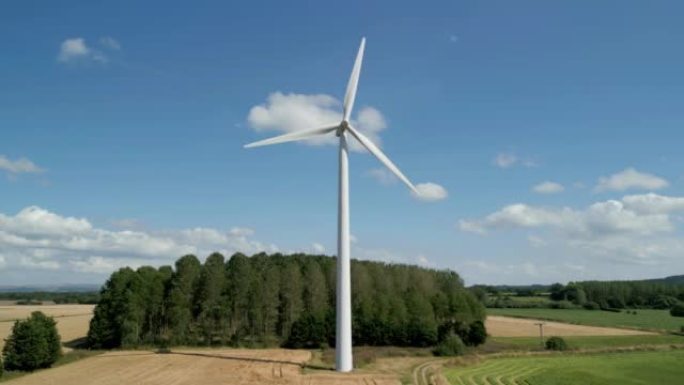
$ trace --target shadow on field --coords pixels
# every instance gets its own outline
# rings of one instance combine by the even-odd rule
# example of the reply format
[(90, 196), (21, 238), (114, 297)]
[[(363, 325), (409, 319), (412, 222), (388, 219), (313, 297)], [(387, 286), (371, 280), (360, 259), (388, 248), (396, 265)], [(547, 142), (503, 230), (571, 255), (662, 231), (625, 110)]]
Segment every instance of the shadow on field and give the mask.
[(156, 353), (159, 354), (170, 354), (202, 357), (209, 358), (216, 358), (230, 360), (258, 363), (266, 363), (275, 364), (294, 365), (303, 368), (322, 370), (332, 370), (328, 367), (305, 363), (289, 361), (268, 359), (264, 358), (248, 357), (234, 356), (194, 352), (178, 352), (170, 351), (165, 353)]
[(66, 341), (62, 342), (62, 346), (73, 349), (83, 349), (87, 348), (87, 337), (80, 337), (82, 338), (78, 338), (68, 341)]

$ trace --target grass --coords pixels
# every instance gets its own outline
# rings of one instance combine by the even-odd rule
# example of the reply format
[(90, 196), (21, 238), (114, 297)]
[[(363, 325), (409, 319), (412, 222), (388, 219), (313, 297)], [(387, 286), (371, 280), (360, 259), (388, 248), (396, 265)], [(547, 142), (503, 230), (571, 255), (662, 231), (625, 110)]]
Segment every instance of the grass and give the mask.
[[(64, 365), (86, 358), (98, 355), (103, 353), (103, 351), (93, 350), (85, 350), (77, 349), (68, 352), (61, 356), (52, 366), (52, 368)], [(0, 382), (5, 382), (31, 373), (32, 372), (12, 371), (5, 371), (3, 376), (0, 378)], [(42, 369), (35, 371), (46, 370), (50, 370), (49, 369)]]
[(681, 384), (684, 377), (684, 350), (590, 354), (571, 354), (537, 357), (519, 357), (490, 359), (472, 366), (446, 368), (443, 372), (452, 385), (501, 384), (558, 385), (605, 385), (618, 384), (622, 385), (665, 384)]
[(487, 309), (487, 314), (515, 317), (540, 319), (586, 325), (609, 327), (620, 327), (645, 330), (660, 331), (679, 331), (684, 324), (684, 318), (671, 316), (668, 310), (658, 310), (644, 309), (636, 310), (636, 314), (629, 314), (624, 311), (618, 313), (603, 311), (596, 311), (580, 309), (520, 309), (507, 308), (503, 309)]
[[(354, 364), (355, 368), (363, 368), (375, 362), (378, 358), (399, 357), (432, 357), (431, 348), (404, 347), (390, 346), (353, 346)], [(334, 368), (335, 352), (334, 348), (325, 348), (312, 353), (313, 358), (311, 362), (324, 367)]]
[[(684, 337), (675, 335), (630, 335), (628, 336), (564, 336), (563, 338), (567, 343), (570, 349), (574, 350), (593, 349), (602, 349), (651, 346), (658, 345), (684, 345)], [(517, 350), (542, 350), (539, 337), (490, 337), (487, 342), (481, 349), (486, 352)]]

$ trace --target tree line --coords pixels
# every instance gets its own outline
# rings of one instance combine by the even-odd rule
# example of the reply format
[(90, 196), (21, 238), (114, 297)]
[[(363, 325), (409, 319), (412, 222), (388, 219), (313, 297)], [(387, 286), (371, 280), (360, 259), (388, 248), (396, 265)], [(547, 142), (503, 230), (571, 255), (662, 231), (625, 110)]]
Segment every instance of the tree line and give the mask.
[(634, 308), (670, 309), (680, 301), (684, 301), (684, 285), (677, 285), (651, 281), (583, 281), (581, 282), (571, 282), (566, 285), (556, 283), (550, 287), (550, 299), (558, 301), (569, 301), (578, 305), (606, 309), (611, 308), (615, 309)]
[[(260, 253), (250, 257), (237, 253), (226, 261), (223, 255), (214, 252), (202, 264), (195, 255), (186, 255), (176, 261), (175, 266), (123, 268), (113, 273), (101, 290), (88, 333), (88, 344), (94, 348), (131, 347), (141, 345), (203, 345), (316, 347), (325, 345), (334, 346), (335, 332), (336, 259), (328, 256), (299, 254), (289, 255)], [(463, 285), (462, 279), (453, 271), (428, 269), (406, 265), (352, 260), (353, 344), (360, 345), (430, 346), (436, 344), (445, 328), (458, 331), (465, 337), (483, 333), (484, 307)], [(472, 339), (463, 342), (478, 344), (480, 336)]]

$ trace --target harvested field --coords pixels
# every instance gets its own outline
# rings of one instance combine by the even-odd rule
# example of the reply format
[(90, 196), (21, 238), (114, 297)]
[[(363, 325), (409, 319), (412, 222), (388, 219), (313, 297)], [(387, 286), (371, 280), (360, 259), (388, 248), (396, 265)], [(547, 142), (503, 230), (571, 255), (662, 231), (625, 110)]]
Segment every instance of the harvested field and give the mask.
[(311, 358), (310, 351), (300, 350), (270, 349), (249, 350), (245, 349), (194, 349), (192, 350), (176, 350), (168, 354), (159, 354), (148, 351), (122, 351), (112, 352), (78, 361), (74, 363), (30, 374), (8, 382), (13, 385), (71, 384), (92, 385), (134, 384), (157, 385), (250, 384), (288, 384), (307, 385), (311, 384), (354, 385), (374, 384), (379, 385), (399, 385), (399, 380), (391, 375), (362, 373), (347, 375), (341, 375), (331, 371), (314, 371), (310, 374), (302, 374), (301, 366)]
[[(11, 306), (0, 306), (0, 350), (4, 344), (4, 339), (8, 337), (14, 324), (15, 320), (28, 318), (33, 311), (41, 311), (47, 315), (55, 317), (57, 324), (58, 330), (63, 342), (68, 342), (76, 339), (85, 337), (88, 331), (90, 321), (94, 307), (94, 305), (32, 305), (22, 306), (13, 305)], [(65, 351), (70, 350), (65, 347)]]
[(545, 336), (609, 336), (640, 335), (657, 334), (651, 332), (625, 329), (579, 325), (531, 319), (516, 318), (501, 316), (495, 316), (489, 315), (486, 321), (486, 327), (489, 334), (495, 337), (530, 337), (539, 336), (539, 327), (535, 323), (544, 322), (543, 328)]

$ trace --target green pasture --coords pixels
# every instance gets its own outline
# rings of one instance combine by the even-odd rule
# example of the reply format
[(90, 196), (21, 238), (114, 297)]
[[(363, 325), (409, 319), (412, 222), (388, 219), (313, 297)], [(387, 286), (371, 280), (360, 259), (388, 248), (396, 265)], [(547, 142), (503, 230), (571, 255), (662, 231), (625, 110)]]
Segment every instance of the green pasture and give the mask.
[(679, 331), (684, 324), (684, 318), (671, 316), (668, 310), (637, 309), (635, 314), (628, 313), (624, 310), (619, 313), (596, 310), (572, 309), (548, 309), (540, 308), (536, 309), (492, 308), (487, 310), (487, 314), (515, 317), (540, 319), (586, 325), (609, 327), (619, 327), (658, 331)]
[[(618, 336), (563, 336), (570, 350), (593, 349), (603, 349), (665, 345), (684, 345), (684, 336), (664, 334), (656, 335), (640, 335)], [(539, 337), (490, 337), (483, 349), (492, 351), (515, 350), (542, 350)]]
[(477, 365), (445, 368), (443, 372), (452, 385), (516, 384), (539, 385), (640, 385), (649, 384), (656, 385), (665, 384), (672, 385), (684, 383), (684, 350), (669, 350), (641, 352), (588, 354), (570, 354), (533, 357), (529, 356), (489, 359)]

